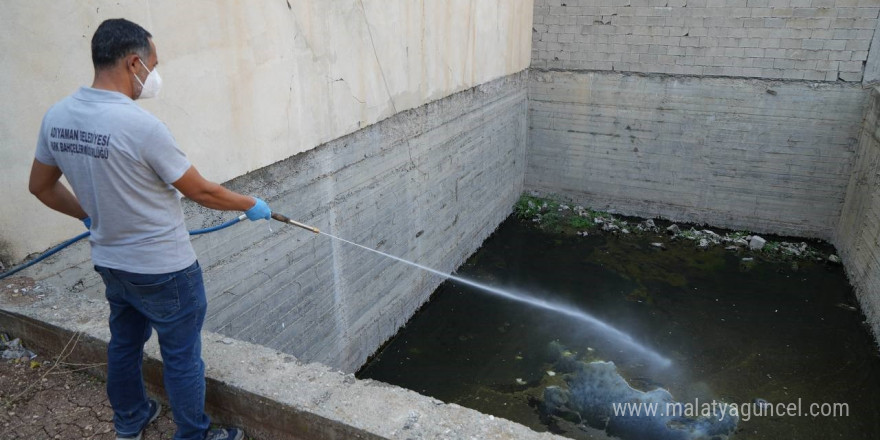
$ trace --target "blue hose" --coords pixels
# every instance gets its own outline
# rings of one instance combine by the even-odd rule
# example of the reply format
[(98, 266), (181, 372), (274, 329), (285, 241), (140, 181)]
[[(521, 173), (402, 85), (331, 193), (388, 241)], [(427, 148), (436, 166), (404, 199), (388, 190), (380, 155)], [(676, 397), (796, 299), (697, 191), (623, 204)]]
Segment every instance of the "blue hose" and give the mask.
[[(90, 236), (90, 232), (86, 231), (60, 244), (45, 252), (29, 262), (21, 265), (6, 272), (0, 274), (0, 279), (4, 279), (16, 273), (32, 266), (40, 262), (80, 240)], [(191, 236), (204, 234), (221, 230), (231, 226), (247, 218), (243, 213), (242, 215), (219, 225), (211, 227), (188, 231)]]
[(231, 226), (247, 218), (247, 217), (244, 213), (238, 217), (228, 221), (216, 226), (200, 229), (188, 231), (191, 236), (204, 234), (221, 230)]

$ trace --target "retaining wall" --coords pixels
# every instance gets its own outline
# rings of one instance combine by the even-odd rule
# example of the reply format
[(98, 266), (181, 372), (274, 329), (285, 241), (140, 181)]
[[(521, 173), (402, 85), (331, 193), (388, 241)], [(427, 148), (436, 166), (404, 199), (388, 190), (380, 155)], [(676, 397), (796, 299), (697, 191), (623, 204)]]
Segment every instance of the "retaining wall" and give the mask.
[(835, 240), (835, 244), (845, 265), (848, 276), (876, 338), (880, 339), (880, 90), (874, 88), (871, 93), (870, 104), (865, 117), (854, 167)]
[(869, 50), (876, 27), (880, 4), (877, 0), (535, 0), (532, 67), (583, 70), (631, 71), (656, 73), (831, 81), (862, 81), (866, 60), (873, 66), (865, 79), (878, 80), (876, 56), (869, 59)]
[(587, 206), (629, 214), (792, 235), (831, 238), (838, 221), (848, 185), (867, 96), (860, 84), (832, 84), (744, 79), (625, 74), (605, 72), (530, 71), (529, 146), (526, 188), (542, 192), (564, 194)]

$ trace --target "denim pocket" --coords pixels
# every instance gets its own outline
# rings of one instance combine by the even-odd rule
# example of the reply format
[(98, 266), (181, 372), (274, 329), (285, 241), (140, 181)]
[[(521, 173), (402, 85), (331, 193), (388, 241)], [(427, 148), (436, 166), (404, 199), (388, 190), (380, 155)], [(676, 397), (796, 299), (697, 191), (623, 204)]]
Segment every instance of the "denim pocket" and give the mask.
[(163, 274), (161, 275), (139, 275), (135, 277), (131, 277), (124, 281), (130, 291), (139, 297), (141, 303), (145, 313), (157, 318), (165, 318), (177, 313), (180, 309), (180, 302), (176, 274)]
[(196, 262), (192, 264), (189, 268), (185, 269), (185, 274), (186, 272), (187, 277), (193, 278), (201, 273), (201, 268), (199, 263), (198, 260)]

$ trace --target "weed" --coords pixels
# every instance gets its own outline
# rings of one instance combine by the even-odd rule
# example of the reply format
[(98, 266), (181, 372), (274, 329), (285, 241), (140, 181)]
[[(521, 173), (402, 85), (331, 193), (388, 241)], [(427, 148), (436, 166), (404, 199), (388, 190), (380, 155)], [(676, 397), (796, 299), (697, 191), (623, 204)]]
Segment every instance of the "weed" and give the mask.
[(552, 210), (540, 216), (540, 224), (542, 228), (548, 231), (553, 232), (560, 232), (562, 228), (562, 216), (557, 210)]
[(569, 224), (574, 228), (580, 230), (586, 229), (590, 228), (594, 226), (594, 222), (591, 216), (587, 217), (575, 216), (570, 219)]
[(781, 248), (781, 244), (779, 242), (771, 241), (767, 241), (761, 250), (762, 252), (775, 254), (780, 252)]

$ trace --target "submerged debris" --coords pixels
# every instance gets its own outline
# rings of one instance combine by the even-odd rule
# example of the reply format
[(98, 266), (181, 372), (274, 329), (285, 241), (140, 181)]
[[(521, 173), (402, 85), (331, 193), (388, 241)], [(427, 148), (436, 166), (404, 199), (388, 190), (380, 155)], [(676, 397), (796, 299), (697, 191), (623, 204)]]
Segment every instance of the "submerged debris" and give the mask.
[[(596, 360), (576, 359), (565, 355), (565, 350), (557, 343), (551, 343), (549, 350), (551, 354), (556, 353), (553, 360), (554, 370), (560, 372), (561, 380), (554, 378), (548, 380), (537, 405), (542, 421), (560, 426), (588, 427), (605, 431), (608, 435), (627, 440), (650, 438), (669, 440), (726, 439), (733, 435), (739, 421), (738, 414), (728, 406), (713, 406), (709, 412), (696, 409), (691, 403), (676, 401), (671, 393), (658, 384), (652, 384), (649, 391), (642, 391), (633, 387), (618, 371), (615, 363)], [(657, 410), (651, 414), (633, 411), (615, 411), (615, 403), (620, 408), (625, 407), (623, 403), (653, 407)]]

